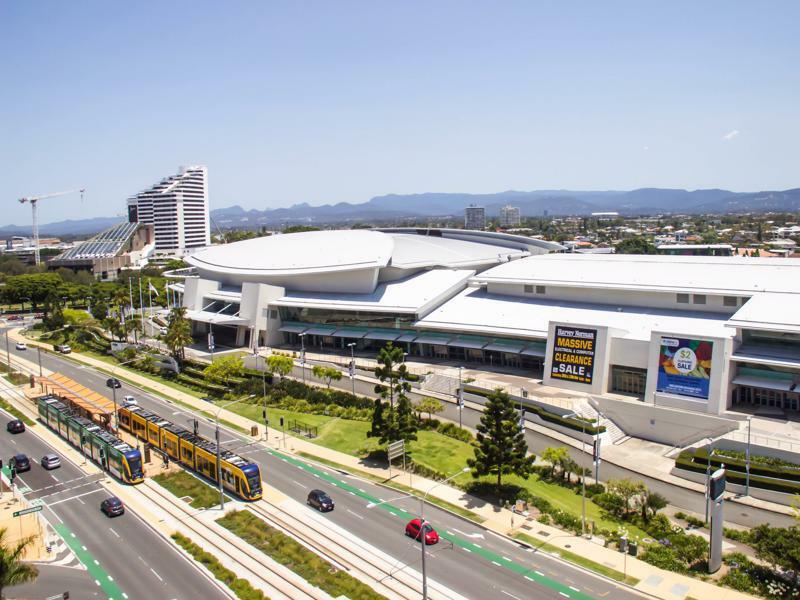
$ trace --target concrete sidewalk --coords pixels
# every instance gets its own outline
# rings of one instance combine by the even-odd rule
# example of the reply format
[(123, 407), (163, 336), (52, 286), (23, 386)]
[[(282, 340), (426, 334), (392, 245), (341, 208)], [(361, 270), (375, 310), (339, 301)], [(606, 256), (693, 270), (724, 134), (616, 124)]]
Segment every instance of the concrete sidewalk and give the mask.
[[(585, 539), (495, 506), (455, 488), (439, 484), (430, 495), (475, 513), (485, 520), (483, 526), (501, 535), (522, 532), (542, 544), (546, 543), (557, 549), (563, 549), (640, 580), (636, 588), (659, 597), (667, 599), (690, 597), (723, 600), (745, 599), (751, 596), (678, 574), (661, 570), (640, 560), (604, 547), (596, 540)], [(287, 435), (286, 451), (292, 453), (304, 453), (334, 462), (354, 471), (360, 471), (384, 480), (389, 478), (388, 469), (365, 466), (359, 458), (323, 447), (304, 439)], [(123, 367), (118, 367), (115, 374), (141, 387), (147, 388), (165, 397), (175, 399), (199, 411), (208, 412), (209, 404), (189, 394), (182, 392)], [(395, 476), (392, 480), (424, 493), (435, 485), (434, 481), (416, 476), (405, 474)], [(221, 419), (249, 431), (253, 425), (258, 428), (259, 436), (264, 434), (264, 426), (222, 408)], [(112, 367), (103, 361), (78, 354), (72, 354), (73, 359), (101, 371), (110, 372)], [(276, 449), (283, 435), (275, 430), (270, 430), (269, 445)]]

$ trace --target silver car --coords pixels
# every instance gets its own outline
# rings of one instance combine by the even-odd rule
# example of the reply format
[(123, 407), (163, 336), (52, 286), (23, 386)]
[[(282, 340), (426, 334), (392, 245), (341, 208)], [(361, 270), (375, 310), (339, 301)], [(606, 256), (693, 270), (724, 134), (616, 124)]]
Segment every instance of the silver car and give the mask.
[(61, 465), (60, 457), (53, 453), (44, 455), (41, 460), (41, 465), (44, 469), (49, 470), (55, 469), (60, 467)]

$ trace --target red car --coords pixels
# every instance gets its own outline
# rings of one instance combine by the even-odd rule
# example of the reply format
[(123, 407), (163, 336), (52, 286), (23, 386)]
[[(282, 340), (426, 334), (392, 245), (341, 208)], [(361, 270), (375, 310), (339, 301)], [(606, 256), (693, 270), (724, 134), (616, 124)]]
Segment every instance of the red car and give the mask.
[[(420, 531), (421, 527), (421, 520), (417, 518), (412, 520), (406, 525), (405, 532), (406, 535), (417, 540), (421, 539)], [(435, 529), (426, 521), (424, 526), (425, 532), (425, 541), (426, 545), (432, 545), (438, 543), (439, 539), (439, 536)]]

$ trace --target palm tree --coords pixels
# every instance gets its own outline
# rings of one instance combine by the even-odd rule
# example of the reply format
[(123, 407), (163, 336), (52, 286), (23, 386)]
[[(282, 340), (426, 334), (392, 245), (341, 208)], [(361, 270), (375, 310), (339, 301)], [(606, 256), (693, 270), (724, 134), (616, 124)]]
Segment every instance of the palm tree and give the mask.
[(171, 312), (168, 319), (167, 333), (164, 337), (164, 341), (167, 345), (175, 358), (182, 360), (185, 358), (184, 347), (191, 344), (193, 340), (191, 333), (191, 326), (189, 321), (186, 317), (186, 307), (174, 307)]
[(13, 545), (9, 545), (6, 540), (7, 532), (7, 528), (0, 528), (0, 598), (3, 597), (2, 591), (7, 587), (34, 581), (38, 575), (38, 569), (32, 565), (21, 561), (21, 559), (26, 549), (34, 540), (33, 536), (25, 538), (17, 542)]

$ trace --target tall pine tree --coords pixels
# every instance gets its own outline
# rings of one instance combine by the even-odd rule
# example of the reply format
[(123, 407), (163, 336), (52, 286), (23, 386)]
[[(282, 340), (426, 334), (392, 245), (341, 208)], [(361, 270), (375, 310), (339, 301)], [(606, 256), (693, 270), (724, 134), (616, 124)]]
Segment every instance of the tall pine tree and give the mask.
[(502, 486), (502, 476), (506, 474), (514, 474), (527, 479), (531, 473), (535, 456), (526, 454), (528, 449), (523, 430), (519, 422), (519, 415), (507, 393), (498, 388), (489, 397), (477, 428), (477, 438), (474, 459), (469, 459), (468, 464), (472, 470), (472, 476), (476, 478), (487, 475), (497, 475), (497, 494), (501, 496)]
[(380, 397), (375, 399), (371, 428), (368, 437), (380, 437), (385, 425), (383, 412), (384, 404)]
[[(393, 346), (390, 341), (380, 351), (377, 357), (378, 366), (374, 369), (376, 377), (381, 383), (375, 386), (375, 391), (384, 400), (388, 402), (388, 410), (381, 413), (382, 420), (380, 432), (370, 432), (380, 438), (380, 443), (388, 443), (403, 439), (408, 441), (416, 439), (417, 423), (410, 403), (406, 394), (411, 389), (407, 379), (407, 369), (403, 359), (403, 353), (402, 348)], [(377, 422), (373, 417), (373, 430)]]

